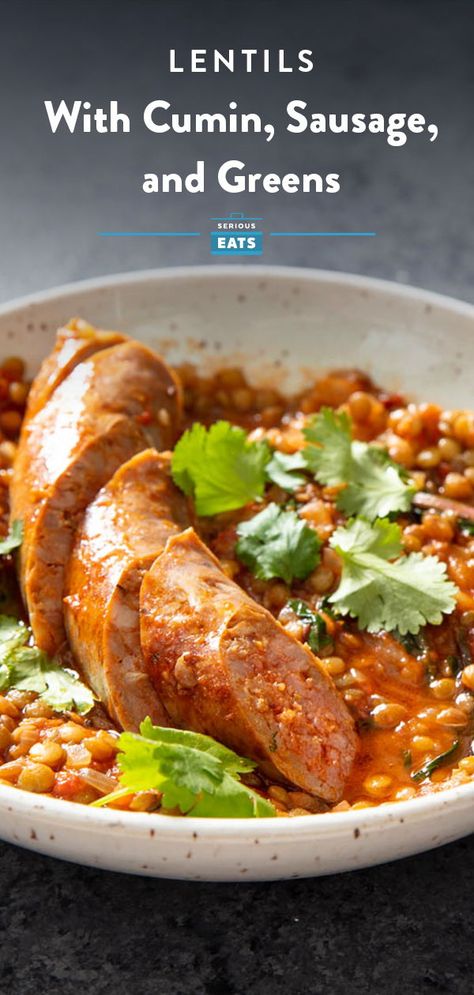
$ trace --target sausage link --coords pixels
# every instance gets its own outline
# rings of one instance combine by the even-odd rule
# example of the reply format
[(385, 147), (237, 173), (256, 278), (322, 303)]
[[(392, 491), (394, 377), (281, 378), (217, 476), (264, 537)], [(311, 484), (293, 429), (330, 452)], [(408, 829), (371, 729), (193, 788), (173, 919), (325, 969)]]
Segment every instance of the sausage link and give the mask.
[(26, 420), (33, 417), (44, 405), (58, 385), (66, 378), (79, 363), (99, 351), (125, 341), (127, 337), (121, 333), (97, 329), (81, 319), (72, 319), (64, 327), (58, 330), (54, 349), (44, 360), (37, 375), (30, 388), (25, 415)]
[(224, 574), (214, 556), (191, 528), (171, 539), (144, 578), (140, 593), (141, 639), (145, 665), (173, 724), (213, 736), (233, 749), (254, 759), (268, 774), (290, 782), (332, 803), (340, 798), (356, 752), (357, 739), (351, 716), (320, 661), (303, 645), (286, 632), (276, 620)]
[(144, 574), (165, 546), (167, 539), (189, 525), (186, 499), (173, 485), (170, 473), (170, 454), (147, 450), (134, 456), (118, 470), (89, 506), (76, 537), (66, 576), (65, 621), (70, 646), (83, 674), (112, 717), (123, 728), (135, 730), (148, 714), (157, 725), (168, 725), (169, 721), (158, 695), (144, 669), (140, 646), (139, 615), (139, 591)]
[(159, 449), (168, 449), (178, 432), (181, 408), (181, 393), (175, 377), (160, 358), (139, 342), (127, 341), (99, 351), (81, 362), (56, 387), (44, 406), (25, 422), (20, 437), (11, 490), (11, 519), (23, 521), (24, 537), (19, 559), (20, 581), (35, 638), (39, 646), (52, 656), (61, 651), (67, 643), (63, 619), (64, 569), (70, 555), (75, 530), (86, 507), (119, 467), (133, 455), (151, 445)]

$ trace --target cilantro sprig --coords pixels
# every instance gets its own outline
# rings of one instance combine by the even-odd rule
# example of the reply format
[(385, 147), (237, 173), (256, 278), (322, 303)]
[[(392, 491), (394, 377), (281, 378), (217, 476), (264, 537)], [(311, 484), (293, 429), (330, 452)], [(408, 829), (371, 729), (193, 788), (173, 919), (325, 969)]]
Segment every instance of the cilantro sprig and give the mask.
[(57, 711), (65, 711), (73, 709), (80, 714), (85, 714), (93, 707), (94, 701), (92, 692), (82, 683), (74, 672), (58, 665), (36, 646), (31, 645), (31, 630), (22, 622), (10, 616), (0, 616), (0, 692), (14, 688), (20, 690), (36, 692), (41, 699)]
[(349, 521), (347, 526), (338, 528), (331, 537), (330, 544), (342, 559), (342, 574), (339, 586), (328, 600), (339, 612), (358, 619), (359, 627), (370, 632), (398, 630), (401, 635), (409, 633), (416, 635), (424, 624), (441, 624), (443, 613), (451, 613), (455, 606), (456, 587), (447, 577), (445, 564), (435, 557), (414, 553), (402, 556), (401, 528), (395, 523), (379, 519), (372, 524), (360, 518)]
[(362, 515), (370, 521), (409, 509), (415, 491), (402, 468), (392, 461), (382, 448), (352, 439), (350, 419), (346, 413), (339, 413), (330, 408), (324, 408), (314, 416), (304, 432), (308, 444), (298, 452), (287, 454), (271, 449), (265, 441), (249, 441), (245, 430), (226, 421), (218, 421), (208, 429), (197, 422), (184, 433), (175, 448), (172, 459), (172, 475), (177, 486), (195, 500), (197, 515), (208, 516), (237, 509), (251, 502), (261, 500), (267, 483), (272, 482), (291, 494), (304, 485), (310, 472), (320, 484), (342, 487), (336, 499), (337, 507), (347, 515)]
[(236, 554), (243, 563), (250, 568), (258, 579), (267, 580), (278, 577), (290, 585), (294, 579), (304, 580), (312, 571), (319, 561), (319, 553), (321, 542), (316, 533), (293, 511), (283, 511), (276, 503), (271, 503), (262, 511), (249, 520), (240, 523), (237, 528), (238, 540), (236, 546)]
[(183, 815), (204, 817), (237, 818), (274, 817), (276, 813), (273, 805), (240, 781), (240, 775), (252, 771), (256, 765), (252, 761), (242, 758), (210, 737), (192, 732), (154, 726), (148, 716), (140, 725), (140, 734), (128, 732), (122, 733), (118, 741), (119, 751), (117, 761), (121, 771), (119, 777), (120, 789), (94, 802), (95, 806), (106, 805), (133, 792), (152, 790), (162, 793), (162, 806), (170, 809), (178, 808)]
[(196, 423), (182, 435), (173, 452), (171, 468), (174, 482), (185, 493), (194, 499), (198, 516), (209, 516), (237, 509), (251, 502), (262, 499), (265, 487), (265, 465), (270, 459), (270, 450), (266, 442), (249, 442), (244, 430), (225, 421), (217, 421), (207, 430), (203, 425)]
[(343, 486), (336, 500), (337, 507), (347, 515), (362, 515), (370, 521), (388, 516), (390, 513), (408, 511), (416, 489), (406, 481), (404, 470), (391, 460), (386, 452), (375, 446), (351, 438), (351, 422), (346, 412), (338, 413), (330, 408), (322, 408), (303, 432), (309, 443), (303, 451), (307, 467), (311, 470), (319, 483), (331, 486)]
[(303, 452), (287, 454), (271, 449), (266, 441), (250, 441), (244, 429), (222, 420), (215, 423), (208, 429), (196, 422), (183, 435), (176, 445), (172, 458), (172, 474), (175, 484), (186, 494), (193, 498), (198, 516), (208, 516), (237, 509), (262, 498), (267, 484), (273, 483), (290, 493), (303, 486), (307, 478), (298, 471), (307, 470), (306, 460)]

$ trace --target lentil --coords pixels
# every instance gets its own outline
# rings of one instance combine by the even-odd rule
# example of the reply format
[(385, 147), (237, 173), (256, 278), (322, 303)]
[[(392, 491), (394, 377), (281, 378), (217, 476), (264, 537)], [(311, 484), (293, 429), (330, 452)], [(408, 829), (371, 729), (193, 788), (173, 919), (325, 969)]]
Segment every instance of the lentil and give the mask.
[(62, 765), (66, 758), (66, 752), (59, 744), (53, 741), (46, 740), (34, 743), (29, 752), (29, 757), (34, 761), (48, 766), (54, 769), (56, 769)]
[(31, 792), (39, 793), (50, 792), (54, 784), (55, 775), (51, 767), (41, 763), (33, 763), (22, 768), (19, 774), (17, 783), (19, 787)]
[(461, 678), (463, 685), (473, 691), (474, 691), (474, 664), (470, 664), (464, 668)]

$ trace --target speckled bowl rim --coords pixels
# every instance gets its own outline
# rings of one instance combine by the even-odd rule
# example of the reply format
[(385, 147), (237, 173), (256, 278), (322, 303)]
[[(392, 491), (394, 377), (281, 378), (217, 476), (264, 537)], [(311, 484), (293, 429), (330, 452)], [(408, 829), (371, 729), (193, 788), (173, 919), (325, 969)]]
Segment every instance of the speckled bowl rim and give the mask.
[(210, 275), (239, 280), (246, 277), (297, 279), (312, 283), (320, 281), (353, 288), (390, 294), (436, 306), (443, 306), (458, 314), (474, 318), (474, 304), (437, 292), (380, 278), (316, 268), (271, 265), (241, 264), (223, 264), (185, 265), (120, 272), (67, 283), (11, 299), (0, 305), (0, 315), (4, 316), (13, 310), (34, 305), (85, 291), (104, 290), (125, 284), (137, 284), (148, 281), (187, 280), (194, 281)]
[[(283, 816), (268, 819), (216, 818), (161, 816), (157, 813), (139, 813), (110, 809), (98, 809), (46, 796), (35, 795), (17, 788), (0, 785), (0, 802), (3, 808), (23, 816), (44, 816), (62, 828), (89, 827), (106, 832), (111, 827), (141, 836), (159, 827), (160, 838), (189, 839), (189, 835), (246, 842), (254, 840), (257, 832), (260, 837), (294, 840), (295, 835), (315, 841), (319, 837), (346, 835), (350, 831), (357, 832), (362, 823), (369, 829), (375, 826), (431, 819), (442, 809), (453, 806), (467, 808), (474, 802), (474, 782), (456, 786), (400, 802), (387, 802), (363, 809), (298, 816)], [(196, 280), (210, 276), (241, 279), (247, 277), (294, 279), (311, 282), (318, 281), (389, 294), (447, 309), (460, 315), (474, 318), (474, 305), (446, 295), (373, 277), (311, 268), (271, 265), (209, 265), (168, 267), (106, 275), (62, 285), (10, 300), (0, 306), (0, 316), (5, 316), (11, 311), (66, 297), (75, 292), (104, 290), (125, 284), (138, 284), (145, 281)]]
[(294, 840), (296, 835), (316, 840), (318, 836), (334, 836), (354, 831), (363, 825), (368, 830), (378, 824), (408, 823), (411, 819), (422, 820), (433, 820), (440, 809), (462, 804), (463, 808), (472, 807), (474, 800), (474, 782), (403, 801), (382, 803), (374, 807), (338, 812), (256, 819), (163, 816), (158, 813), (143, 813), (103, 808), (96, 808), (46, 796), (34, 795), (21, 789), (0, 785), (0, 801), (6, 809), (24, 817), (44, 816), (58, 827), (65, 829), (80, 826), (106, 830), (111, 827), (124, 829), (128, 835), (135, 831), (140, 836), (149, 832), (150, 828), (159, 828), (160, 838), (187, 838), (194, 833), (218, 839), (252, 841), (255, 836)]

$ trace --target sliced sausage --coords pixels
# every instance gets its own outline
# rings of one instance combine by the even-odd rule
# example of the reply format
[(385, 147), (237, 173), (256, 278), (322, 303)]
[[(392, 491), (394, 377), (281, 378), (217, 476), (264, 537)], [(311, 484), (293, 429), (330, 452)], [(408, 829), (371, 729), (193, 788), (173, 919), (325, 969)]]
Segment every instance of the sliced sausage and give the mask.
[(167, 539), (187, 526), (189, 522), (186, 500), (173, 484), (170, 473), (170, 456), (149, 449), (134, 456), (120, 468), (88, 507), (76, 537), (66, 576), (65, 621), (70, 646), (83, 674), (112, 717), (123, 728), (135, 730), (148, 714), (157, 725), (169, 725), (169, 720), (157, 693), (144, 669), (140, 645), (139, 612), (139, 591), (144, 574), (165, 546)]
[(168, 449), (177, 435), (182, 398), (175, 377), (160, 358), (139, 342), (127, 341), (96, 353), (77, 365), (55, 389), (46, 403), (22, 428), (11, 487), (11, 519), (23, 521), (24, 538), (19, 557), (21, 587), (36, 641), (50, 656), (59, 652), (65, 644), (62, 602), (64, 587), (64, 568), (70, 554), (74, 534), (82, 512), (120, 465), (137, 452), (150, 446)]
[(254, 759), (270, 776), (278, 776), (332, 803), (340, 798), (356, 752), (357, 738), (351, 717), (319, 660), (303, 645), (286, 632), (274, 618), (225, 575), (216, 559), (191, 528), (172, 538), (143, 579), (140, 598), (142, 651), (147, 669), (173, 724), (213, 736), (238, 752)]
[(80, 362), (102, 349), (110, 347), (126, 340), (126, 336), (117, 332), (97, 329), (80, 319), (72, 319), (67, 325), (58, 330), (54, 349), (43, 362), (30, 390), (25, 414), (25, 418), (29, 418), (42, 408), (55, 389)]

